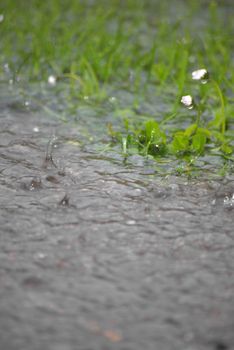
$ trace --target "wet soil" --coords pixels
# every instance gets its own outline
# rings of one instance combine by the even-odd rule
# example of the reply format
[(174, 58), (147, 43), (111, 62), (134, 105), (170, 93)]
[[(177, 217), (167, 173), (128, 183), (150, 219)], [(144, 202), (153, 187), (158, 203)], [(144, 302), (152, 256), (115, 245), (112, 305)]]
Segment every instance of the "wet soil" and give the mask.
[[(65, 123), (35, 106), (28, 107), (12, 89), (1, 94), (0, 129), (0, 333), (1, 349), (16, 350), (103, 350), (111, 349), (132, 350), (151, 349), (217, 350), (234, 349), (234, 264), (233, 175), (215, 179), (203, 178), (189, 180), (184, 177), (169, 176), (161, 178), (146, 160), (138, 156), (133, 157), (131, 161), (123, 162), (122, 156), (113, 152), (99, 152), (95, 146), (95, 139), (83, 145), (81, 129), (92, 119), (80, 116), (77, 123)], [(100, 131), (107, 120), (96, 118), (95, 127)]]

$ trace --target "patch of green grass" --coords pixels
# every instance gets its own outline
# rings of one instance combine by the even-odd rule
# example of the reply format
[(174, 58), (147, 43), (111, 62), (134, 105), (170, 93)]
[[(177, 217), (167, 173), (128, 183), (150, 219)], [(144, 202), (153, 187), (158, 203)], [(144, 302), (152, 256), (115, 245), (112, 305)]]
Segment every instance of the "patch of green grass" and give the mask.
[[(233, 161), (233, 143), (234, 139), (233, 130), (228, 130), (226, 111), (225, 110), (225, 100), (221, 90), (218, 84), (215, 80), (209, 78), (207, 70), (203, 69), (194, 72), (196, 77), (201, 71), (205, 77), (199, 77), (200, 83), (207, 84), (213, 98), (213, 89), (216, 91), (220, 105), (214, 119), (210, 121), (208, 117), (204, 117), (206, 102), (204, 98), (195, 102), (191, 95), (186, 95), (181, 98), (181, 101), (188, 110), (188, 117), (190, 121), (184, 129), (173, 128), (169, 128), (165, 120), (158, 122), (152, 119), (148, 120), (140, 125), (134, 122), (130, 124), (129, 119), (124, 119), (125, 132), (115, 132), (109, 125), (109, 133), (113, 139), (122, 143), (123, 152), (125, 156), (138, 152), (146, 156), (150, 155), (156, 158), (169, 157), (176, 157), (185, 160), (191, 164), (200, 156), (205, 154), (216, 155), (218, 154), (224, 158)], [(193, 121), (189, 114), (195, 110)], [(206, 99), (208, 99), (208, 93), (206, 93)], [(176, 116), (172, 115), (173, 119)]]
[[(74, 105), (82, 103), (105, 104), (115, 90), (129, 91), (134, 97), (134, 102), (118, 109), (113, 103), (113, 109), (124, 121), (124, 126), (121, 131), (115, 132), (113, 126), (109, 128), (112, 139), (120, 143), (125, 156), (135, 152), (157, 158), (174, 157), (192, 162), (199, 156), (215, 153), (226, 159), (232, 159), (234, 138), (233, 131), (234, 109), (233, 105), (234, 67), (234, 43), (233, 39), (234, 29), (231, 2), (226, 1), (224, 6), (220, 2), (200, 1), (189, 1), (125, 0), (93, 0), (52, 0), (48, 1), (30, 0), (0, 0), (0, 19), (0, 80), (37, 82), (46, 81), (50, 75), (55, 77), (58, 85), (62, 81), (70, 90), (70, 100)], [(160, 96), (162, 103), (166, 105), (165, 113), (158, 113), (155, 105), (155, 112), (135, 114), (133, 118), (127, 118), (123, 111), (130, 110), (133, 114), (143, 100), (154, 105), (154, 96)], [(210, 78), (207, 84), (195, 84), (189, 76), (193, 70), (204, 67), (210, 72)], [(190, 110), (183, 109), (180, 102), (182, 95), (192, 95), (195, 102), (194, 108)]]

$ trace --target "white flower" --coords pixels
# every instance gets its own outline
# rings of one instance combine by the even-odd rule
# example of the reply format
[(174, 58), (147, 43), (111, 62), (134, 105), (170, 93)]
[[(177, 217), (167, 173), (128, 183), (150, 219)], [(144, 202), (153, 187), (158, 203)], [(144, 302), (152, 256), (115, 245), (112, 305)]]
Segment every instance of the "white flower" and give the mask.
[(181, 101), (181, 103), (189, 109), (192, 109), (194, 106), (193, 99), (191, 95), (184, 95), (186, 96), (182, 96)]
[(192, 79), (195, 80), (207, 80), (209, 75), (207, 70), (205, 69), (198, 69), (200, 70), (193, 71), (192, 74)]

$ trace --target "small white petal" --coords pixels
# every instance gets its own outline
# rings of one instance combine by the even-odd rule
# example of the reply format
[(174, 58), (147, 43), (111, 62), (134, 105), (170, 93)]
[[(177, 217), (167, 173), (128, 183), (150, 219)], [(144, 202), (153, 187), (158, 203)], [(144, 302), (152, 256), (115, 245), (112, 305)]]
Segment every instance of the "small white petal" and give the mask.
[(193, 100), (191, 95), (184, 95), (186, 96), (182, 96), (181, 100), (182, 104), (186, 105), (184, 106), (189, 106), (193, 104)]
[(200, 70), (193, 71), (192, 74), (192, 79), (195, 80), (200, 80), (207, 79), (208, 77), (208, 71), (205, 69), (198, 69)]

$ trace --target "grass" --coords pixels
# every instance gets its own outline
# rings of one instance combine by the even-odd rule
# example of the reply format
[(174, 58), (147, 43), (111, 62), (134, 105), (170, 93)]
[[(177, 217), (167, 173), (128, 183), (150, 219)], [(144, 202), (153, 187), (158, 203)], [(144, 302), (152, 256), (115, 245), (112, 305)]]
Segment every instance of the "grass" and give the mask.
[[(12, 0), (1, 0), (0, 12), (3, 16), (0, 25), (0, 80), (16, 82), (20, 79), (29, 82), (46, 82), (50, 75), (55, 76), (58, 85), (61, 81), (68, 87), (72, 103), (78, 105), (84, 101), (95, 106), (105, 103), (115, 90), (129, 91), (134, 97), (134, 102), (122, 108), (114, 103), (113, 108), (117, 114), (122, 115), (123, 127), (115, 128), (109, 124), (109, 133), (113, 142), (117, 142), (122, 145), (122, 152), (126, 156), (137, 153), (158, 158), (179, 158), (191, 165), (199, 157), (209, 154), (217, 154), (227, 162), (233, 161), (233, 129), (234, 111), (233, 102), (234, 78), (233, 43), (234, 25), (232, 18), (232, 7), (223, 15), (223, 8), (219, 3), (202, 1), (184, 1), (116, 0), (109, 1), (61, 0), (40, 1)], [(154, 105), (154, 96), (160, 96), (161, 102), (166, 105), (165, 113), (157, 112), (134, 114), (143, 100)], [(207, 85), (191, 80), (191, 72), (200, 68), (206, 68), (210, 75)], [(193, 110), (189, 110), (182, 106), (180, 102), (183, 95), (191, 95), (195, 102)], [(127, 118), (123, 110), (130, 110), (135, 117)]]

